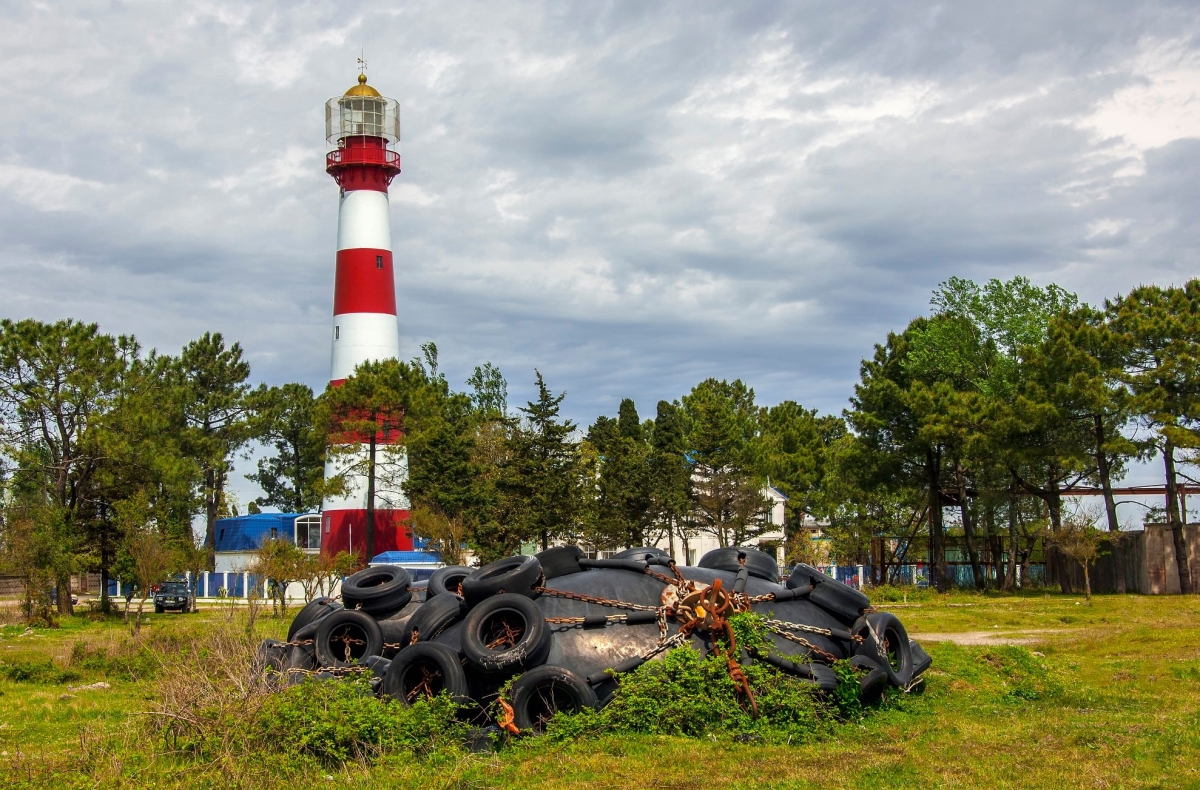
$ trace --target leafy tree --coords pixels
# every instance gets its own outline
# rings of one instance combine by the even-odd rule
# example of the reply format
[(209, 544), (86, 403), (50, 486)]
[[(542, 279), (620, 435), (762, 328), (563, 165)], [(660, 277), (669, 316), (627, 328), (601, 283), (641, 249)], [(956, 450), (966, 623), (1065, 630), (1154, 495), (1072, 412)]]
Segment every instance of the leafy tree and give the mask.
[(596, 518), (593, 540), (599, 549), (645, 545), (648, 531), (655, 521), (651, 472), (651, 447), (639, 419), (634, 402), (625, 398), (620, 404), (617, 419), (600, 417), (588, 432), (588, 442), (598, 455)]
[(304, 552), (287, 540), (279, 539), (270, 539), (265, 541), (255, 554), (255, 559), (249, 572), (267, 579), (274, 617), (283, 617), (286, 613), (286, 602), (287, 589), (290, 584), (305, 577), (308, 559)]
[(120, 346), (133, 340), (100, 334), (96, 325), (66, 320), (48, 324), (32, 320), (12, 321), (5, 318), (0, 327), (0, 451), (19, 467), (27, 488), (42, 515), (39, 520), (51, 533), (37, 532), (53, 543), (53, 551), (39, 552), (40, 557), (55, 564), (52, 571), (59, 593), (59, 612), (70, 613), (69, 575), (83, 567), (81, 554), (86, 551), (79, 515), (87, 507), (92, 481), (104, 458), (96, 424), (116, 398), (125, 366)]
[(695, 387), (682, 401), (687, 427), (687, 442), (693, 466), (692, 498), (696, 529), (713, 534), (722, 546), (739, 545), (771, 528), (766, 519), (770, 505), (762, 493), (765, 478), (756, 467), (755, 460), (759, 412), (754, 403), (754, 392), (739, 380), (730, 382), (708, 379)]
[(1183, 535), (1183, 522), (1178, 493), (1178, 450), (1193, 451), (1200, 446), (1200, 280), (1191, 280), (1181, 287), (1140, 286), (1124, 297), (1106, 302), (1106, 311), (1112, 328), (1128, 352), (1121, 378), (1133, 394), (1131, 407), (1142, 425), (1155, 434), (1157, 449), (1163, 458), (1166, 486), (1166, 513), (1174, 544), (1181, 590), (1185, 594), (1195, 592), (1197, 587), (1191, 576)]
[[(1005, 282), (993, 279), (983, 286), (955, 277), (940, 285), (933, 298), (934, 316), (910, 331), (909, 355), (905, 363), (913, 377), (912, 404), (920, 414), (922, 433), (945, 448), (951, 464), (951, 499), (959, 506), (965, 545), (978, 589), (986, 585), (979, 557), (978, 503), (972, 501), (986, 481), (999, 478), (992, 472), (997, 457), (1009, 443), (1021, 448), (1009, 470), (1027, 492), (1045, 500), (1057, 525), (1061, 486), (1088, 474), (1075, 463), (1080, 454), (1079, 430), (1053, 418), (1053, 405), (1045, 403), (1043, 390), (1021, 389), (1024, 383), (1022, 351), (1045, 343), (1051, 318), (1076, 305), (1075, 297), (1055, 285), (1041, 288), (1020, 277)], [(998, 415), (1010, 407), (1015, 412), (1006, 423)], [(1004, 424), (1009, 435), (997, 434), (994, 427)]]
[(1099, 557), (1103, 533), (1095, 527), (1096, 519), (1086, 512), (1071, 514), (1064, 521), (1060, 529), (1049, 537), (1049, 542), (1066, 556), (1080, 564), (1083, 570), (1086, 603), (1091, 606), (1090, 568)]
[(487, 361), (483, 366), (477, 366), (466, 383), (472, 388), (471, 400), (475, 409), (483, 419), (502, 419), (507, 413), (507, 383), (499, 368)]
[(264, 494), (253, 501), (259, 507), (272, 506), (286, 512), (306, 512), (320, 509), (325, 456), (325, 439), (315, 423), (316, 400), (311, 389), (304, 384), (290, 383), (277, 387), (260, 386), (250, 399), (254, 418), (251, 428), (256, 438), (273, 446), (275, 454), (259, 460), (256, 473), (246, 476), (263, 488)]
[(663, 400), (658, 402), (652, 433), (649, 463), (651, 481), (650, 494), (653, 517), (667, 532), (670, 553), (674, 556), (675, 537), (683, 534), (685, 521), (690, 509), (692, 468), (687, 455), (684, 428), (678, 405)]
[(831, 446), (847, 433), (845, 420), (834, 416), (819, 416), (815, 410), (808, 410), (793, 401), (786, 401), (762, 411), (760, 419), (760, 438), (758, 452), (761, 464), (773, 485), (789, 497), (786, 524), (800, 524), (808, 513), (820, 514), (824, 506), (822, 493), (825, 487), (828, 456)]
[(227, 348), (221, 333), (205, 333), (202, 337), (187, 344), (172, 366), (171, 379), (177, 400), (186, 454), (197, 460), (202, 472), (201, 494), (206, 518), (204, 545), (209, 552), (215, 551), (215, 525), (221, 505), (232, 454), (250, 439), (249, 364), (243, 359), (241, 347), (236, 342)]
[(923, 431), (923, 416), (916, 407), (914, 391), (919, 387), (908, 359), (911, 337), (923, 332), (928, 319), (918, 318), (902, 334), (890, 333), (884, 345), (877, 345), (872, 359), (861, 362), (861, 379), (851, 400), (852, 408), (844, 414), (857, 435), (855, 442), (862, 446), (839, 466), (846, 475), (852, 475), (862, 490), (889, 489), (894, 492), (909, 490), (923, 491), (926, 505), (929, 540), (928, 549), (932, 580), (939, 590), (946, 590), (949, 583), (945, 552), (944, 506), (951, 503), (943, 493), (947, 448), (941, 436)]
[(140, 592), (140, 597), (133, 628), (135, 634), (140, 633), (144, 605), (151, 592), (152, 587), (165, 579), (172, 566), (172, 555), (154, 522), (154, 508), (145, 492), (140, 492), (133, 497), (118, 504), (118, 518), (125, 536), (125, 549), (131, 561), (133, 574)]

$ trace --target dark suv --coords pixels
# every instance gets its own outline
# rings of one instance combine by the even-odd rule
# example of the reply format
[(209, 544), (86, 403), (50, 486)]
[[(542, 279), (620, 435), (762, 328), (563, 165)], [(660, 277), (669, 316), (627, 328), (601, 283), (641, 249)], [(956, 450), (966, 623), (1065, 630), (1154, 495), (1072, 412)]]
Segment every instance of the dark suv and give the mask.
[(162, 584), (154, 596), (155, 613), (162, 613), (168, 609), (177, 610), (181, 612), (195, 611), (195, 599), (189, 584), (184, 581), (169, 581)]

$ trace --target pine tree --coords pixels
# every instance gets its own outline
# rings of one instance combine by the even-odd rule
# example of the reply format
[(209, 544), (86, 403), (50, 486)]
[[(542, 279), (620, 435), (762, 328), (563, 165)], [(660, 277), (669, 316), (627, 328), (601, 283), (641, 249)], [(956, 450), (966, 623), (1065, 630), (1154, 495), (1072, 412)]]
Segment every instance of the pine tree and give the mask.
[(541, 373), (535, 370), (539, 398), (520, 408), (524, 420), (514, 436), (513, 475), (505, 484), (522, 502), (524, 531), (528, 538), (537, 539), (544, 550), (552, 540), (568, 535), (574, 525), (579, 505), (579, 482), (577, 444), (572, 437), (577, 427), (569, 420), (560, 418), (561, 405), (566, 393), (555, 395), (548, 388)]
[(1183, 521), (1178, 492), (1178, 450), (1193, 451), (1200, 446), (1200, 280), (1191, 280), (1182, 287), (1141, 286), (1123, 297), (1105, 303), (1112, 330), (1117, 333), (1128, 353), (1121, 378), (1131, 390), (1133, 397), (1132, 408), (1142, 425), (1154, 433), (1164, 465), (1166, 488), (1166, 512), (1175, 550), (1181, 591), (1186, 594), (1196, 590), (1197, 586), (1191, 575), (1183, 535)]

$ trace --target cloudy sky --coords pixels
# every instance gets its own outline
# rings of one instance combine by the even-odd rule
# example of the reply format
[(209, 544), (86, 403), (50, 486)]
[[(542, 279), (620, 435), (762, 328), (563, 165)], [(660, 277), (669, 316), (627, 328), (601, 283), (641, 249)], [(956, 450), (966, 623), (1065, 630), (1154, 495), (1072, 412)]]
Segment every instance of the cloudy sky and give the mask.
[(568, 414), (585, 425), (629, 395), (645, 415), (705, 377), (743, 378), (766, 404), (789, 398), (830, 413), (841, 410), (871, 345), (926, 310), (931, 289), (951, 275), (1056, 282), (1095, 302), (1143, 282), (1179, 283), (1196, 274), (1200, 199), (1200, 12), (1195, 3), (1112, 2), (906, 3), (422, 3), (24, 2), (0, 6), (0, 307), (3, 317), (82, 318), (169, 352), (208, 329), (242, 342), (258, 381), (323, 384), (328, 375), (337, 188), (323, 170), (323, 102), (353, 84), (361, 46), (371, 82), (402, 105), (404, 170), (390, 190), (403, 349), (434, 340), (451, 380), (460, 385), (475, 365), (490, 359), (506, 372), (514, 402), (529, 398), (535, 366), (567, 397)]

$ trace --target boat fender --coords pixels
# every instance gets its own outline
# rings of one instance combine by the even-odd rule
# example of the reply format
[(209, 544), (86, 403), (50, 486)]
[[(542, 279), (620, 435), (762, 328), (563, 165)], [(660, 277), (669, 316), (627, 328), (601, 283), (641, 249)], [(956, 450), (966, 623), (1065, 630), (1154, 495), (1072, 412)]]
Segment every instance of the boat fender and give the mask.
[(580, 567), (586, 569), (590, 568), (599, 569), (616, 569), (627, 570), (639, 573), (644, 573), (647, 567), (647, 563), (643, 560), (615, 559), (594, 559), (580, 558), (579, 563)]

